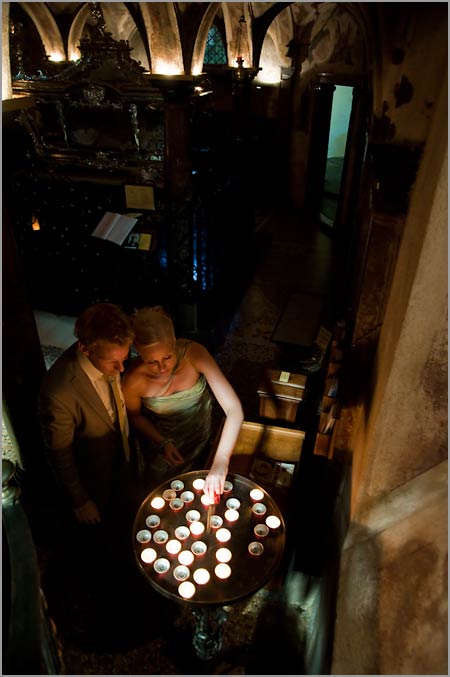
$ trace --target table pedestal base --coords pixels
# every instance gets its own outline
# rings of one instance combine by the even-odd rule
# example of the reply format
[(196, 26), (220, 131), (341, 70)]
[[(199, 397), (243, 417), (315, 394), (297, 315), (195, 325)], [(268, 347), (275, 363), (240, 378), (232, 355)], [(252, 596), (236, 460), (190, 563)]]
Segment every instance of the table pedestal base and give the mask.
[(214, 657), (221, 648), (223, 633), (223, 626), (228, 614), (224, 607), (217, 607), (213, 608), (205, 607), (200, 607), (197, 609), (193, 609), (194, 622), (193, 643), (197, 656), (202, 660), (208, 660)]

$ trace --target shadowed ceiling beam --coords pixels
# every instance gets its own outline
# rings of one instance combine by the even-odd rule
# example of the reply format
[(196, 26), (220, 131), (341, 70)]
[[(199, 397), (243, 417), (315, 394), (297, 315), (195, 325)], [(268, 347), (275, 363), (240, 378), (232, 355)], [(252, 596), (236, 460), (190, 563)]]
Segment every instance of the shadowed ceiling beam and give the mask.
[(51, 60), (56, 61), (65, 61), (67, 57), (65, 51), (62, 37), (56, 22), (52, 15), (44, 3), (26, 2), (19, 2), (20, 6), (25, 10), (32, 20), (37, 29), (43, 44), (46, 53)]
[(176, 13), (173, 2), (140, 2), (139, 4), (144, 22), (151, 55), (152, 73), (159, 74), (175, 75), (184, 73), (184, 67), (181, 43)]

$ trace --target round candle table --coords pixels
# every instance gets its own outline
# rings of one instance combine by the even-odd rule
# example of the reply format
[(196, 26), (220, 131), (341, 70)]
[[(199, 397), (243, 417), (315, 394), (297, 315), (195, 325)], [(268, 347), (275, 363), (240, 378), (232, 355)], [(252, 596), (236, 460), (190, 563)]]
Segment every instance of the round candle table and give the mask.
[(193, 642), (198, 656), (205, 660), (211, 658), (221, 647), (223, 624), (227, 615), (225, 607), (257, 592), (271, 579), (280, 563), (285, 548), (285, 527), (282, 515), (275, 502), (266, 491), (249, 479), (236, 474), (228, 474), (224, 492), (216, 504), (210, 505), (202, 489), (208, 470), (200, 470), (181, 474), (165, 482), (151, 492), (139, 507), (133, 526), (133, 547), (139, 569), (151, 585), (165, 597), (190, 606), (195, 620)]

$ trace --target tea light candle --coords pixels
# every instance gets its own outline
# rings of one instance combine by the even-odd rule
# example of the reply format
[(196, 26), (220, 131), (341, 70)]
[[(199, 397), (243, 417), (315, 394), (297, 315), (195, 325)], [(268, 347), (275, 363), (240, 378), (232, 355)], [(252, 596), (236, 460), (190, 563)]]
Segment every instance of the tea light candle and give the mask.
[(231, 537), (231, 533), (228, 529), (224, 528), (219, 528), (217, 532), (216, 533), (216, 537), (219, 542), (224, 542), (222, 543), (229, 541)]
[(152, 514), (147, 517), (145, 521), (146, 525), (151, 528), (156, 528), (160, 523), (160, 517), (157, 515)]
[(156, 551), (152, 548), (145, 548), (141, 553), (141, 558), (143, 562), (147, 563), (151, 563), (155, 560), (157, 555)]
[(255, 515), (260, 516), (264, 515), (265, 514), (267, 510), (266, 506), (262, 503), (255, 503), (253, 506), (252, 511)]
[(226, 507), (230, 509), (235, 509), (235, 510), (239, 509), (240, 505), (240, 503), (239, 499), (235, 498), (231, 498), (226, 501)]
[(179, 565), (174, 569), (173, 574), (174, 578), (179, 581), (185, 581), (188, 577), (189, 579), (190, 572), (187, 566), (181, 565)]
[(170, 567), (170, 563), (168, 559), (164, 558), (158, 558), (154, 563), (153, 567), (156, 573), (160, 574), (164, 574), (168, 571)]
[(254, 532), (257, 537), (261, 538), (266, 537), (269, 531), (269, 527), (265, 524), (257, 524), (254, 528)]
[(281, 523), (280, 519), (276, 516), (275, 515), (271, 515), (267, 517), (265, 521), (268, 527), (272, 529), (275, 529), (279, 527)]
[(200, 556), (204, 555), (207, 550), (207, 544), (202, 541), (197, 541), (192, 544), (191, 549), (194, 555), (199, 556)]
[(189, 581), (184, 581), (179, 585), (178, 590), (180, 596), (186, 599), (188, 599), (192, 598), (195, 593), (195, 588), (194, 584)]
[(233, 486), (232, 482), (228, 481), (225, 481), (224, 486), (224, 493), (227, 494), (231, 492), (233, 488)]
[(175, 490), (176, 491), (181, 491), (184, 487), (184, 482), (180, 480), (173, 480), (170, 485), (171, 489)]
[(225, 563), (221, 563), (216, 566), (214, 571), (216, 576), (221, 579), (225, 579), (229, 577), (231, 573), (231, 569), (229, 565)]
[(209, 507), (210, 505), (214, 504), (214, 499), (210, 499), (206, 494), (203, 494), (201, 497), (201, 501), (202, 503), (205, 507)]
[(249, 544), (248, 549), (251, 555), (258, 556), (262, 554), (264, 550), (264, 546), (259, 542), (255, 541)]
[(216, 559), (220, 562), (228, 562), (232, 558), (232, 554), (230, 550), (227, 548), (219, 548), (216, 553)]
[(168, 539), (168, 533), (164, 530), (160, 530), (156, 531), (153, 537), (154, 542), (158, 544), (162, 544), (166, 542)]
[(136, 540), (141, 543), (145, 543), (150, 541), (151, 539), (151, 534), (149, 530), (144, 529), (139, 531), (136, 535)]
[(178, 557), (178, 561), (182, 564), (187, 566), (191, 565), (194, 560), (194, 555), (191, 551), (185, 550), (184, 550), (179, 553)]
[(204, 487), (205, 483), (205, 480), (201, 478), (198, 478), (193, 481), (193, 488), (197, 491), (202, 491)]
[(189, 503), (193, 501), (195, 497), (194, 493), (191, 491), (183, 491), (185, 492), (181, 493), (180, 498), (182, 500), (186, 503)]
[(233, 509), (229, 509), (225, 511), (224, 516), (227, 521), (232, 522), (233, 522), (239, 519), (239, 513), (237, 510)]
[(212, 515), (210, 519), (210, 524), (212, 528), (216, 529), (222, 526), (223, 522), (223, 518), (218, 515)]
[(181, 548), (181, 544), (178, 540), (174, 539), (170, 539), (166, 544), (166, 549), (169, 554), (177, 554), (180, 552)]
[(163, 490), (162, 496), (165, 500), (169, 500), (176, 498), (177, 494), (175, 493), (177, 492), (172, 489), (168, 489), (164, 491)]
[(170, 508), (174, 511), (179, 511), (184, 505), (184, 501), (183, 501), (179, 498), (175, 498), (171, 500), (170, 500), (169, 504)]
[(153, 498), (150, 505), (155, 509), (161, 509), (165, 506), (165, 501), (163, 497), (162, 496), (158, 496)]
[(210, 579), (210, 574), (208, 570), (204, 568), (200, 568), (195, 571), (194, 572), (193, 577), (196, 583), (197, 583), (201, 585), (206, 584)]
[(205, 525), (201, 522), (200, 521), (196, 521), (191, 523), (189, 527), (190, 531), (194, 536), (198, 536), (202, 534), (203, 533), (205, 529)]
[(264, 493), (262, 490), (258, 489), (252, 489), (250, 492), (250, 498), (254, 501), (258, 502), (262, 500), (264, 497)]
[(199, 511), (197, 510), (189, 510), (186, 514), (186, 518), (188, 522), (192, 522), (197, 521), (199, 520), (201, 516)]
[(190, 531), (188, 527), (183, 525), (176, 528), (174, 533), (175, 533), (176, 538), (177, 538), (181, 541), (185, 540), (189, 537), (190, 533)]

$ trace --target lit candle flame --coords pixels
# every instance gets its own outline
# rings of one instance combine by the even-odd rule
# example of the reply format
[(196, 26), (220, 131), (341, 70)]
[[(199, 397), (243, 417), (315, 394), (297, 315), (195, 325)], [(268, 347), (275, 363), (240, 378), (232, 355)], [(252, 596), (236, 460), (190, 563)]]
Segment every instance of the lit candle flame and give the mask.
[(204, 490), (203, 489), (205, 484), (205, 480), (200, 478), (198, 478), (193, 481), (193, 487), (198, 491)]
[(153, 498), (151, 502), (151, 506), (155, 509), (159, 509), (163, 508), (165, 504), (165, 500), (162, 496), (158, 496), (154, 498)]
[(181, 564), (189, 566), (194, 560), (194, 555), (191, 551), (185, 550), (184, 550), (178, 554), (178, 560)]
[(280, 526), (281, 522), (279, 518), (275, 515), (271, 515), (266, 518), (266, 523), (269, 528), (274, 529), (278, 528)]
[(229, 577), (231, 573), (231, 569), (229, 565), (225, 563), (219, 563), (215, 568), (215, 573), (218, 578), (223, 579), (227, 578)]
[(188, 599), (192, 598), (195, 593), (195, 586), (189, 581), (184, 581), (179, 585), (178, 590), (180, 596), (186, 599)]
[(157, 555), (156, 551), (152, 548), (145, 548), (141, 553), (141, 558), (143, 562), (147, 563), (151, 563), (155, 560)]
[(210, 579), (210, 575), (207, 569), (203, 568), (199, 568), (194, 572), (193, 577), (195, 581), (199, 584), (206, 584)]
[(239, 513), (237, 510), (233, 509), (229, 509), (225, 511), (224, 515), (226, 520), (233, 522), (239, 519)]
[(167, 552), (171, 554), (176, 554), (180, 552), (181, 548), (181, 544), (178, 540), (174, 539), (172, 539), (167, 542), (166, 547)]
[(197, 536), (203, 533), (205, 529), (205, 525), (201, 522), (197, 521), (190, 523), (190, 530), (193, 535)]
[(263, 491), (259, 489), (254, 489), (250, 491), (250, 498), (254, 501), (260, 501), (263, 499), (264, 495)]
[(232, 558), (232, 554), (230, 550), (227, 548), (219, 548), (216, 553), (216, 559), (220, 562), (226, 563), (227, 562)]
[(218, 541), (223, 542), (227, 542), (231, 537), (231, 533), (228, 529), (224, 528), (219, 528), (217, 532), (216, 533), (216, 537)]

